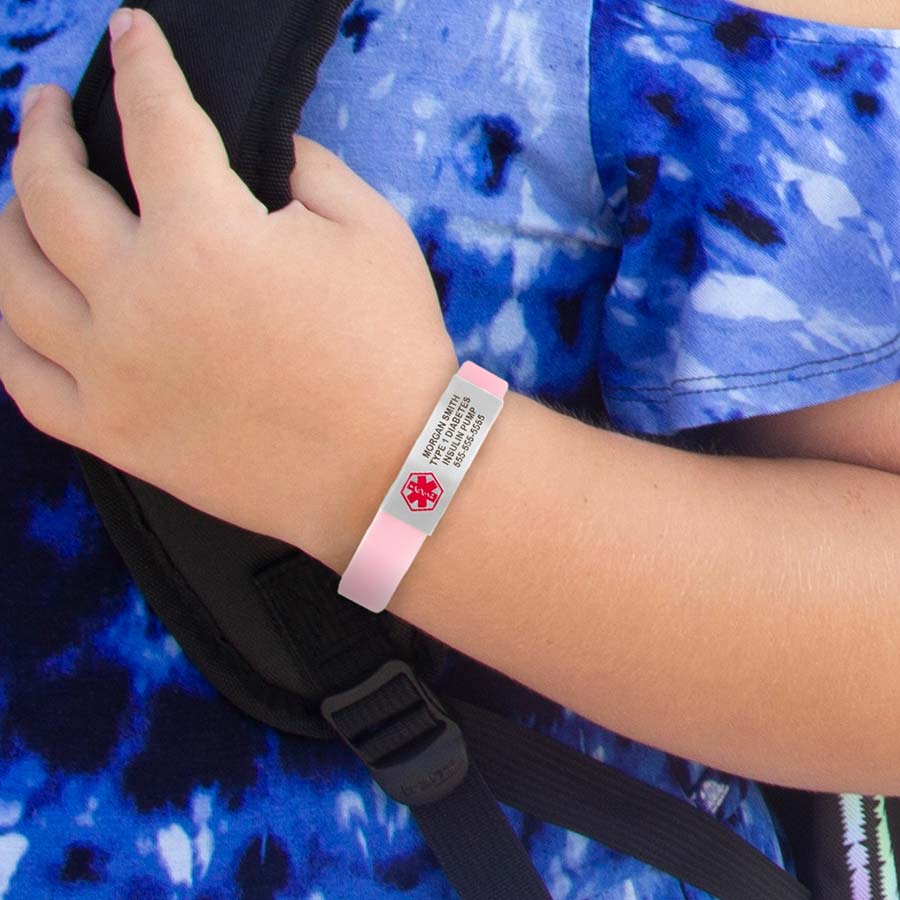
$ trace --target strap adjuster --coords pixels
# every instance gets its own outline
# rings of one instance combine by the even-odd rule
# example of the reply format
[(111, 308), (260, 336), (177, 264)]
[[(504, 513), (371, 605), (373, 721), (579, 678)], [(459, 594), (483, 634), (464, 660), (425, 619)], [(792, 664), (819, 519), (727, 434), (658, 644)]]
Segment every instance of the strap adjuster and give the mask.
[(374, 778), (389, 796), (401, 803), (411, 806), (433, 803), (445, 797), (461, 784), (468, 771), (468, 754), (460, 728), (445, 712), (429, 689), (417, 678), (408, 664), (399, 660), (387, 662), (362, 683), (344, 692), (325, 698), (321, 706), (322, 714), (342, 739), (365, 764)]

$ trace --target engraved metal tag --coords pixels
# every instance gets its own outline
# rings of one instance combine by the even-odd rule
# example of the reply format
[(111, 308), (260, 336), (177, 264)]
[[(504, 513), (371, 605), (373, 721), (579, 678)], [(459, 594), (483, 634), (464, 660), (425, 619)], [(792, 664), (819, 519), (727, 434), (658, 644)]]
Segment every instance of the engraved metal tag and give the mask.
[(387, 494), (381, 508), (397, 518), (430, 535), (434, 530), (501, 409), (504, 401), (458, 375), (454, 375), (422, 432), (416, 440), (404, 465)]

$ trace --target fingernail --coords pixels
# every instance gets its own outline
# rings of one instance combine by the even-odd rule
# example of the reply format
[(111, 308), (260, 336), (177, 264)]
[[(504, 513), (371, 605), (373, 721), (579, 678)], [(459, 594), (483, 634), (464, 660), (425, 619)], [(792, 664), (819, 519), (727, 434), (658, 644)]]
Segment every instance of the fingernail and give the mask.
[(37, 84), (29, 87), (26, 91), (23, 97), (21, 107), (21, 116), (24, 118), (37, 101), (43, 85)]
[(115, 11), (110, 18), (109, 23), (109, 30), (112, 43), (115, 43), (131, 26), (133, 22), (133, 14), (131, 9), (123, 7)]

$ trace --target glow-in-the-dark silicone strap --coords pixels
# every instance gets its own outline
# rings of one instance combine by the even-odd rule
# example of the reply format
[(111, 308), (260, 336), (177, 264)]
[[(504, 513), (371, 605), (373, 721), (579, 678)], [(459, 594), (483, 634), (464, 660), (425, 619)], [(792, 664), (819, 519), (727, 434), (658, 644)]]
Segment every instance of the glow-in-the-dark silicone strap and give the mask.
[(463, 363), (439, 401), (358, 547), (339, 583), (338, 593), (373, 612), (384, 610), (419, 551), (426, 537), (431, 534), (498, 415), (508, 387), (507, 382), (472, 362)]

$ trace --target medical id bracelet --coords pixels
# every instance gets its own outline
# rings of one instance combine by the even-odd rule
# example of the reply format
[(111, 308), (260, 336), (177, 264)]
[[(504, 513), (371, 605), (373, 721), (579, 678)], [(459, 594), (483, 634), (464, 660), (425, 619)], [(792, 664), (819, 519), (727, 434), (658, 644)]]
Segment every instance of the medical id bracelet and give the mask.
[(507, 382), (468, 360), (451, 379), (360, 543), (339, 583), (338, 593), (373, 612), (383, 611), (415, 558), (426, 537), (432, 534), (501, 409), (508, 386)]

